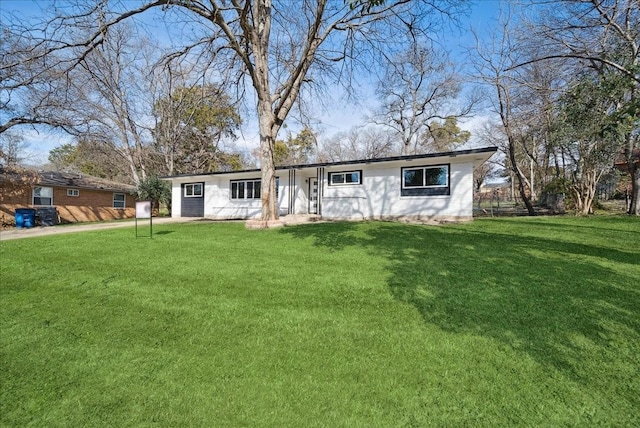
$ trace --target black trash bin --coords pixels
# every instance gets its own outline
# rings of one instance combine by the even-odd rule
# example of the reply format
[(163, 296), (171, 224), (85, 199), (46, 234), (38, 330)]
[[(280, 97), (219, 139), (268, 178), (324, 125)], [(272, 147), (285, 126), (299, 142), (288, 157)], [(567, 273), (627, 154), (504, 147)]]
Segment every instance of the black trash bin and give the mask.
[(58, 215), (56, 207), (41, 207), (37, 209), (37, 216), (39, 217), (39, 221), (41, 226), (53, 226), (58, 224)]
[(21, 209), (15, 209), (15, 218), (16, 228), (30, 228), (35, 226), (35, 220), (36, 210), (31, 208), (25, 208)]

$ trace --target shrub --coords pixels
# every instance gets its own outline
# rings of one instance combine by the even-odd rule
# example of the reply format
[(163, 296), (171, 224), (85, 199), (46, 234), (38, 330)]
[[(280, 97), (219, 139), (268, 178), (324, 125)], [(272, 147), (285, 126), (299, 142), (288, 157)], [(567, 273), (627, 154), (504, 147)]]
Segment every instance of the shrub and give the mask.
[(162, 204), (166, 205), (170, 213), (171, 210), (171, 190), (169, 184), (155, 176), (151, 176), (142, 181), (141, 181), (136, 191), (136, 197), (140, 200), (148, 200), (152, 201), (154, 209), (159, 209), (159, 205)]

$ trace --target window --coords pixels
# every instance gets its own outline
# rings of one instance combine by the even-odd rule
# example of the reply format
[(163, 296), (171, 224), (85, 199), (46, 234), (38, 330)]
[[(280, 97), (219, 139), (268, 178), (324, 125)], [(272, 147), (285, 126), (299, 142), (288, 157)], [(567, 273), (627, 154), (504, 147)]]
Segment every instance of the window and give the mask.
[(67, 196), (74, 197), (78, 197), (79, 195), (79, 189), (67, 189)]
[(122, 193), (114, 193), (113, 196), (113, 208), (125, 208), (126, 200), (126, 195)]
[(53, 205), (53, 188), (49, 187), (44, 187), (38, 186), (34, 187), (33, 194), (33, 205), (49, 206)]
[(412, 167), (402, 168), (402, 181), (401, 196), (419, 196), (446, 195), (450, 195), (449, 178), (449, 165), (438, 165), (436, 166)]
[(253, 179), (251, 180), (235, 180), (230, 182), (231, 188), (231, 199), (261, 199), (261, 179)]
[(345, 172), (330, 172), (328, 176), (329, 185), (358, 185), (362, 184), (361, 177), (362, 176), (361, 171), (347, 171)]
[(202, 197), (203, 195), (203, 187), (202, 183), (195, 183), (193, 184), (185, 184), (184, 189), (184, 196), (187, 197)]

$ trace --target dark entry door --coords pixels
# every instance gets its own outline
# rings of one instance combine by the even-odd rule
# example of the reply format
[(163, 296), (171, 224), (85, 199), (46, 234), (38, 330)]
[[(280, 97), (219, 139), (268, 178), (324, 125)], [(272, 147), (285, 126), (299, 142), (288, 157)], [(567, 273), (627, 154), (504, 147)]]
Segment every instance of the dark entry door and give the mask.
[(204, 183), (186, 183), (182, 184), (181, 213), (181, 217), (204, 217)]

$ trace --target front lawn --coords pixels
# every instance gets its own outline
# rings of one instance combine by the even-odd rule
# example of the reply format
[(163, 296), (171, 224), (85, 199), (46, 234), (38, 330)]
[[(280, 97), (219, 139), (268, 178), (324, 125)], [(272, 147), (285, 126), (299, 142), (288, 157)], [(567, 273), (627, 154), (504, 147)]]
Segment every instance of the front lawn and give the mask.
[(434, 227), (375, 222), (310, 224), (265, 231), (248, 231), (239, 223), (192, 223), (155, 226), (153, 239), (136, 237), (132, 228), (0, 242), (0, 426), (332, 426), (639, 426), (640, 418), (640, 220), (626, 217), (542, 218), (479, 219), (471, 224)]

